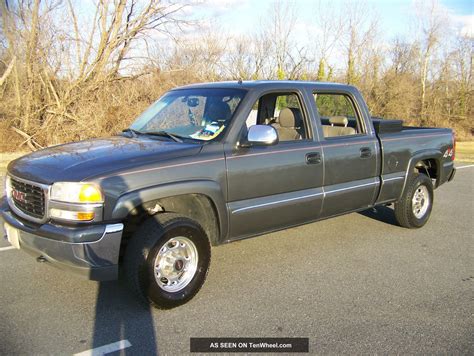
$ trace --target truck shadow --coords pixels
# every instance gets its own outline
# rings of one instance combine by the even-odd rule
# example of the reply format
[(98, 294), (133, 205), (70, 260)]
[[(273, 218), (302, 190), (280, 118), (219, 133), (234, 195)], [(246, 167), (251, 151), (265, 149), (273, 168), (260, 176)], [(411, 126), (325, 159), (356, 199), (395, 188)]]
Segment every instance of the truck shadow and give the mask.
[(158, 355), (157, 341), (155, 332), (155, 328), (152, 311), (150, 307), (145, 307), (136, 300), (121, 282), (117, 281), (112, 281), (108, 282), (100, 282), (98, 292), (95, 313), (95, 317), (93, 337), (93, 348), (99, 347), (123, 340), (128, 340), (132, 346), (121, 351), (120, 354), (135, 354)]
[(377, 207), (366, 210), (360, 212), (358, 213), (364, 216), (384, 223), (396, 226), (400, 226), (396, 220), (394, 212), (392, 208), (385, 206), (377, 206)]
[[(158, 347), (153, 316), (153, 311), (151, 306), (140, 303), (136, 297), (129, 291), (122, 277), (117, 281), (100, 282), (97, 297), (95, 312), (95, 318), (93, 338), (93, 348), (96, 348), (123, 340), (128, 340), (132, 346), (120, 351), (120, 354), (135, 354), (158, 355)], [(118, 175), (105, 180), (103, 183), (111, 189), (117, 189), (119, 194), (128, 191), (129, 187), (126, 181)]]

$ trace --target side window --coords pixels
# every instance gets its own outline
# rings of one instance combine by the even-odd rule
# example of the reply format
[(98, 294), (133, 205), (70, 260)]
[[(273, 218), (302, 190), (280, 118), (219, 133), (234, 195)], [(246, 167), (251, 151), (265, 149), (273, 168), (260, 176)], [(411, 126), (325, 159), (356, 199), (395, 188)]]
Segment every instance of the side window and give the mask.
[(251, 111), (246, 121), (247, 128), (249, 128), (249, 127), (257, 124), (258, 113), (258, 109), (259, 101), (256, 101), (253, 106)]
[(324, 135), (325, 138), (363, 134), (363, 129), (352, 101), (347, 95), (342, 94), (313, 93), (314, 97), (320, 117)]
[(297, 94), (293, 93), (271, 93), (263, 96), (254, 104), (246, 122), (247, 127), (257, 124), (262, 125), (272, 125), (277, 131), (280, 142), (303, 140), (308, 138), (308, 130), (301, 103)]

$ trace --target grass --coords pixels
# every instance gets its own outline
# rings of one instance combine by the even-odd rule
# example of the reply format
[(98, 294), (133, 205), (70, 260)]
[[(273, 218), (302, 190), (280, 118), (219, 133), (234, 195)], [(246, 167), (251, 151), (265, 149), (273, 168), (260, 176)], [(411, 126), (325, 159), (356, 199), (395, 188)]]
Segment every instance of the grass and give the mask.
[(474, 141), (470, 141), (466, 142), (457, 142), (456, 147), (456, 161), (474, 162)]

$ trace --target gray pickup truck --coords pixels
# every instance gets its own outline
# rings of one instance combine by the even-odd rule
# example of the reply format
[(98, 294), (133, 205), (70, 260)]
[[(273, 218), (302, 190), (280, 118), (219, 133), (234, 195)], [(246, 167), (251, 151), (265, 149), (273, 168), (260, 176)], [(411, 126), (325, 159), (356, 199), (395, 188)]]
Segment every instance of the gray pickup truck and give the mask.
[(427, 223), (433, 204), (433, 189), (454, 178), (455, 139), (451, 129), (404, 127), (401, 121), (372, 118), (360, 92), (352, 86), (329, 83), (286, 81), (240, 81), (190, 85), (169, 91), (140, 115), (132, 125), (117, 136), (55, 146), (29, 154), (10, 163), (7, 169), (6, 194), (1, 206), (1, 223), (11, 244), (33, 255), (40, 261), (76, 272), (92, 280), (110, 280), (123, 277), (142, 300), (159, 308), (171, 308), (187, 302), (197, 293), (205, 281), (210, 262), (212, 246), (381, 205), (394, 204), (394, 213), (400, 226), (417, 229)]

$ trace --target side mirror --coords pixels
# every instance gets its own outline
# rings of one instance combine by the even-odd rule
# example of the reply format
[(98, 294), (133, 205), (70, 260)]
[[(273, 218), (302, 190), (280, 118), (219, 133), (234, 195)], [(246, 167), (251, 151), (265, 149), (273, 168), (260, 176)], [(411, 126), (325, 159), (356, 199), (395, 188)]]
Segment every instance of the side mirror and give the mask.
[(274, 127), (267, 125), (252, 125), (248, 130), (247, 139), (240, 145), (244, 147), (257, 146), (265, 146), (274, 145), (278, 143), (279, 141), (277, 132)]

